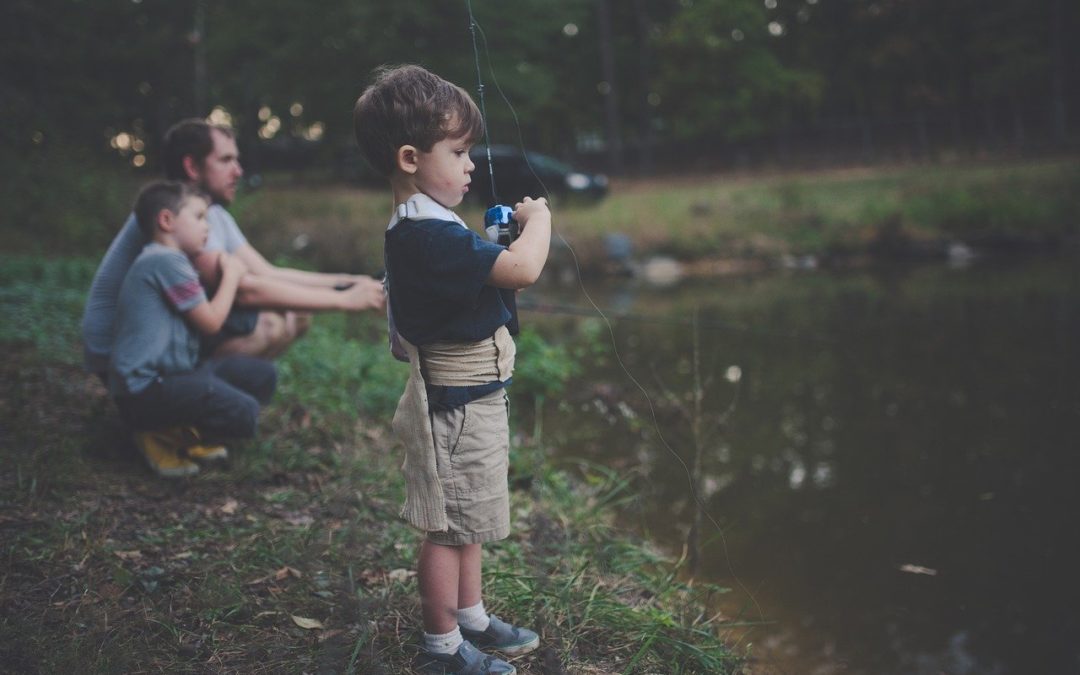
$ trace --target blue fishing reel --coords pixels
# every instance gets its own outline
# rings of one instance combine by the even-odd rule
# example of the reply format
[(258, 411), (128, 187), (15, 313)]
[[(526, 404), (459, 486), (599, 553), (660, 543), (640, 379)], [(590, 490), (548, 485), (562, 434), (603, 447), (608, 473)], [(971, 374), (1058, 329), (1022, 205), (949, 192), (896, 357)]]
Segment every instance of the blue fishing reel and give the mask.
[(490, 239), (503, 246), (508, 246), (519, 236), (519, 227), (517, 221), (513, 219), (513, 209), (504, 205), (494, 205), (485, 212), (484, 225)]

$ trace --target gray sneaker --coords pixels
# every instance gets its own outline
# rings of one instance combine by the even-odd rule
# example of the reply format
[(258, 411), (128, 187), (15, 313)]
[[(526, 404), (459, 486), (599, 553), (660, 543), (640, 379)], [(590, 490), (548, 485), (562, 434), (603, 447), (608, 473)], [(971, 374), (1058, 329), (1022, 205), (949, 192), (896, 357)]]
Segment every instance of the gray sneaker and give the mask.
[(426, 675), (513, 675), (517, 672), (515, 667), (507, 662), (479, 651), (473, 644), (466, 639), (454, 654), (438, 654), (425, 651), (418, 656), (414, 664), (416, 672)]
[(527, 653), (536, 649), (539, 645), (540, 639), (538, 634), (528, 629), (510, 625), (493, 615), (489, 615), (490, 621), (489, 626), (483, 631), (475, 631), (461, 627), (461, 632), (464, 638), (470, 641), (481, 649), (490, 649), (499, 651), (507, 655), (513, 656)]

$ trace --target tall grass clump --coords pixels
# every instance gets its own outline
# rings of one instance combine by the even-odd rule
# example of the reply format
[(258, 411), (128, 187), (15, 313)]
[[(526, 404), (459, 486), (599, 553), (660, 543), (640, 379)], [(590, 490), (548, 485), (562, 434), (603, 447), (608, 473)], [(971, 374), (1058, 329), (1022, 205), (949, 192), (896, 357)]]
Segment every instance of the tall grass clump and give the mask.
[[(571, 480), (566, 472), (548, 467), (534, 483), (531, 493), (514, 493), (512, 505), (517, 521), (512, 539), (491, 548), (485, 580), (493, 611), (541, 628), (551, 643), (558, 645), (560, 662), (573, 662), (585, 656), (604, 655), (614, 673), (737, 673), (743, 661), (724, 643), (725, 627), (702, 610), (711, 595), (726, 593), (727, 589), (711, 584), (681, 581), (681, 566), (611, 524), (613, 508), (637, 498), (627, 477), (596, 466), (587, 468), (585, 481)], [(518, 448), (522, 453), (540, 453), (539, 447)]]
[(377, 316), (349, 316), (338, 314), (316, 316), (309, 332), (292, 346), (285, 356), (278, 360), (280, 386), (279, 395), (282, 400), (301, 406), (322, 420), (333, 419), (351, 422), (361, 415), (390, 420), (408, 376), (408, 366), (393, 359), (386, 342), (385, 320)]

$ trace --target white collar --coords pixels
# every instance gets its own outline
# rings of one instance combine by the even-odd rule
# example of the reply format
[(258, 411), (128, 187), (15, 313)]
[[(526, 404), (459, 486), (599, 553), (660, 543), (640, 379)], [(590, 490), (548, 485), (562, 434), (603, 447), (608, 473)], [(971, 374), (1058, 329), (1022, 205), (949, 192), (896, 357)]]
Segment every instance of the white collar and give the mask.
[(402, 220), (408, 219), (413, 220), (436, 219), (446, 221), (456, 222), (468, 229), (464, 221), (453, 212), (430, 197), (422, 193), (415, 193), (404, 202), (395, 206), (394, 214), (389, 223), (387, 229), (391, 229)]

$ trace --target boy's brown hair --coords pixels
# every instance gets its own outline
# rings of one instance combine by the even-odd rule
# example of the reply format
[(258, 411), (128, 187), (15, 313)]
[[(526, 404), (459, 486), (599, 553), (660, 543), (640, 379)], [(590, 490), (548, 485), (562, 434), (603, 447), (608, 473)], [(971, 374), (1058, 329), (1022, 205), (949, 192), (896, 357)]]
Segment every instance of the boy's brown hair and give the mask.
[(188, 183), (180, 181), (156, 181), (143, 187), (136, 200), (134, 207), (134, 212), (139, 229), (148, 242), (153, 240), (158, 228), (158, 217), (162, 210), (168, 210), (175, 214), (181, 210), (189, 199), (199, 197), (209, 201), (207, 195), (200, 189)]
[(412, 145), (424, 152), (430, 151), (435, 143), (447, 138), (463, 138), (474, 143), (483, 136), (484, 123), (479, 110), (469, 95), (461, 88), (416, 65), (383, 66), (375, 70), (375, 80), (358, 99), (354, 108), (354, 130), (360, 150), (369, 163), (384, 176), (390, 176), (395, 168), (397, 150), (404, 145)]

